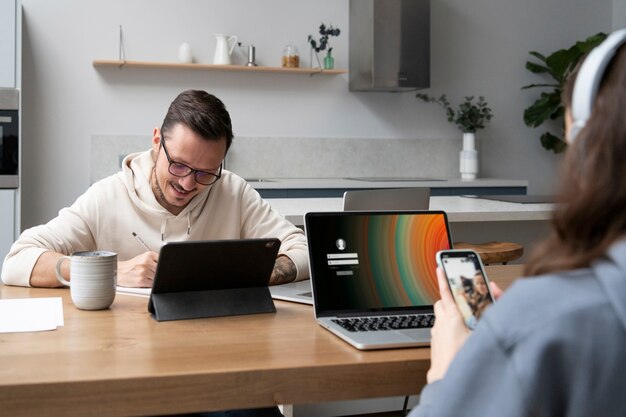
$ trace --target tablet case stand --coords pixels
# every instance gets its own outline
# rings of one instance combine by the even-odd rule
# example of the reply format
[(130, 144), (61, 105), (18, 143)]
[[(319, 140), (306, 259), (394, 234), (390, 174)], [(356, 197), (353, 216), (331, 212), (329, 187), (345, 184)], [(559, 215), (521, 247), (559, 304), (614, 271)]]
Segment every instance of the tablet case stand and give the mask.
[(165, 244), (161, 248), (148, 307), (149, 311), (157, 321), (163, 321), (276, 312), (268, 285), (280, 245), (280, 240), (273, 238), (251, 239), (173, 242)]
[(277, 312), (268, 287), (253, 287), (251, 288), (240, 288), (198, 291), (152, 294), (150, 301), (151, 311), (157, 321), (164, 321), (225, 316)]

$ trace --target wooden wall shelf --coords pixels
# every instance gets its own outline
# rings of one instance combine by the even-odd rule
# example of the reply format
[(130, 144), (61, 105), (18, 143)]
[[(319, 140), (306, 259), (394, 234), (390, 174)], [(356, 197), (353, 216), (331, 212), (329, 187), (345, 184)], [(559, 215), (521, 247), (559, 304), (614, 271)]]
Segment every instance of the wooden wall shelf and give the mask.
[(93, 60), (93, 67), (143, 68), (166, 69), (187, 69), (217, 71), (260, 72), (279, 73), (294, 73), (314, 75), (314, 74), (333, 75), (346, 74), (347, 70), (340, 69), (326, 70), (318, 68), (297, 68), (267, 67), (261, 66), (251, 67), (240, 65), (217, 65), (192, 63), (188, 64), (183, 63), (163, 62), (131, 61), (117, 60)]

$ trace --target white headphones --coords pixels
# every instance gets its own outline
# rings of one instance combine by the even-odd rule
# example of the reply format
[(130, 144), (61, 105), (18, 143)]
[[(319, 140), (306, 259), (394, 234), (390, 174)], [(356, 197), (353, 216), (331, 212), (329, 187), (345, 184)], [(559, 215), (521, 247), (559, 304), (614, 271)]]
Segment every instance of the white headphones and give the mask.
[(622, 29), (612, 33), (599, 45), (592, 50), (583, 63), (580, 68), (574, 85), (571, 110), (572, 122), (567, 139), (569, 143), (574, 142), (575, 138), (584, 127), (591, 114), (594, 101), (596, 96), (606, 68), (620, 46), (626, 42), (626, 29)]

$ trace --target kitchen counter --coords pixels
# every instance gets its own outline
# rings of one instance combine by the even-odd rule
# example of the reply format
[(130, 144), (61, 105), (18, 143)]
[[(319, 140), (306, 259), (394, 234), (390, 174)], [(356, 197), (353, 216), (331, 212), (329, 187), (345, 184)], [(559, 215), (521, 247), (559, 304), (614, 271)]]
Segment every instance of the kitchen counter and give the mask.
[[(434, 210), (444, 210), (447, 214), (453, 242), (470, 242), (477, 243), (495, 241), (515, 242), (520, 244), (524, 247), (525, 255), (513, 263), (523, 263), (526, 259), (526, 254), (530, 253), (534, 244), (547, 236), (551, 228), (550, 221), (555, 204), (542, 203), (522, 204), (459, 196), (435, 196), (430, 198), (429, 209)], [(343, 198), (269, 198), (265, 200), (270, 203), (272, 207), (285, 216), (287, 220), (298, 226), (303, 227), (305, 213), (315, 211), (319, 212), (342, 211)]]
[[(435, 196), (430, 199), (429, 210), (442, 210), (446, 212), (450, 223), (471, 222), (505, 222), (548, 221), (551, 217), (554, 205), (545, 203), (524, 204), (518, 203), (511, 203), (470, 197), (452, 196)], [(311, 211), (325, 212), (332, 211), (342, 211), (343, 198), (269, 198), (265, 199), (278, 211), (294, 224), (300, 226), (304, 224), (304, 214)]]
[(478, 195), (511, 194), (526, 194), (529, 181), (521, 180), (493, 179), (478, 179), (470, 181), (464, 181), (460, 179), (444, 179), (417, 177), (404, 177), (382, 178), (363, 177), (359, 178), (251, 178), (247, 179), (250, 185), (258, 191), (265, 198), (307, 198), (330, 197), (342, 197), (344, 192), (349, 190), (389, 188), (430, 187), (432, 196), (446, 196), (470, 194)]

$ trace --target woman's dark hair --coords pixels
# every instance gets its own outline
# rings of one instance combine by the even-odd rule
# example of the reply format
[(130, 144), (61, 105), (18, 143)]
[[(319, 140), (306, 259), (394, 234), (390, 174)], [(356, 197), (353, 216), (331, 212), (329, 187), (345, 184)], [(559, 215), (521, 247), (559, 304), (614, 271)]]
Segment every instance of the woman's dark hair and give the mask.
[[(591, 117), (567, 150), (562, 168), (557, 196), (557, 204), (553, 218), (551, 235), (532, 252), (525, 271), (527, 276), (586, 267), (596, 259), (602, 257), (613, 243), (626, 235), (626, 121), (624, 115), (626, 107), (626, 46), (622, 45), (606, 70), (593, 106)], [(571, 108), (573, 87), (577, 73), (573, 73), (564, 87), (563, 101), (567, 109)]]
[(228, 151), (232, 142), (233, 137), (231, 119), (222, 101), (216, 97), (204, 91), (198, 90), (188, 90), (179, 94), (170, 105), (162, 125), (161, 130), (163, 134), (167, 132), (178, 124), (182, 124), (192, 129), (195, 133), (208, 140), (220, 140), (224, 138), (226, 141), (226, 150)]

